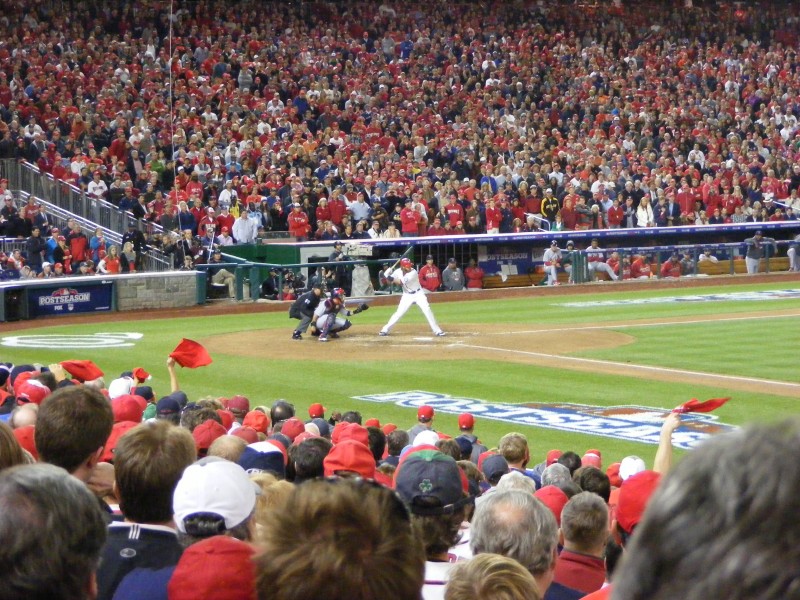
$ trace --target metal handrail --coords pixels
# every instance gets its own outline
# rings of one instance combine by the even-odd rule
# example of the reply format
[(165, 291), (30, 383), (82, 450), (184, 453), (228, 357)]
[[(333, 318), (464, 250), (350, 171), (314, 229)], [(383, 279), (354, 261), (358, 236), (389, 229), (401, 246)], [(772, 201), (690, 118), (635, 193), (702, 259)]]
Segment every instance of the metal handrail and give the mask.
[[(107, 240), (121, 245), (122, 234), (131, 224), (144, 233), (152, 235), (163, 233), (163, 228), (159, 225), (134, 219), (131, 213), (121, 211), (111, 203), (89, 197), (74, 185), (56, 179), (50, 174), (42, 173), (38, 167), (27, 162), (5, 160), (0, 162), (0, 175), (9, 180), (9, 189), (13, 189), (20, 201), (27, 202), (29, 197), (33, 196), (36, 202), (47, 207), (48, 214), (52, 216), (54, 225), (64, 228), (69, 218), (79, 223), (83, 232), (89, 236), (93, 236), (97, 228), (101, 228)], [(169, 257), (158, 249), (150, 247), (141, 257), (143, 270), (157, 272), (172, 270), (173, 266)]]

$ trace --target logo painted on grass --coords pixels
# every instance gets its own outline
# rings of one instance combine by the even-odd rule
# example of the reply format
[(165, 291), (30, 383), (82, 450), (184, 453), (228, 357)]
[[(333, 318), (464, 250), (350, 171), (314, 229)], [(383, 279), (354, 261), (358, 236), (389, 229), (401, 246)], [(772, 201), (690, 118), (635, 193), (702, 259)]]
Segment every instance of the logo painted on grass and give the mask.
[(11, 336), (5, 336), (0, 341), (0, 345), (8, 347), (53, 349), (72, 348), (86, 349), (99, 348), (117, 348), (134, 346), (134, 341), (143, 338), (143, 333), (96, 333), (84, 335), (50, 334)]
[(800, 289), (789, 289), (787, 290), (777, 290), (727, 293), (680, 296), (671, 296), (622, 300), (611, 300), (562, 303), (561, 306), (574, 307), (590, 307), (636, 305), (670, 303), (676, 302), (683, 303), (734, 301), (756, 301), (773, 300), (796, 299), (800, 298)]
[[(554, 404), (540, 403), (512, 404), (490, 403), (475, 399), (417, 390), (353, 397), (354, 399), (394, 404), (398, 406), (415, 409), (423, 405), (428, 405), (443, 413), (459, 414), (467, 411), (478, 417), (512, 423), (658, 445), (660, 427), (670, 410), (640, 406), (622, 406), (602, 407), (568, 403)], [(673, 433), (673, 445), (678, 448), (689, 449), (710, 435), (732, 430), (733, 426), (722, 423), (713, 415), (703, 414), (681, 415), (681, 426)]]

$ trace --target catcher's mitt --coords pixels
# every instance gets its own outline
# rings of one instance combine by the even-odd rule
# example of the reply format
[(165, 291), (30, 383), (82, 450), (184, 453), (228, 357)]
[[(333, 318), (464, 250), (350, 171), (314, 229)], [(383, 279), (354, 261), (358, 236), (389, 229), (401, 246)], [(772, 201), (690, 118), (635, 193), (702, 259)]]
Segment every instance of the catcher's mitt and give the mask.
[(365, 303), (361, 303), (353, 312), (353, 314), (358, 314), (369, 309), (369, 305)]

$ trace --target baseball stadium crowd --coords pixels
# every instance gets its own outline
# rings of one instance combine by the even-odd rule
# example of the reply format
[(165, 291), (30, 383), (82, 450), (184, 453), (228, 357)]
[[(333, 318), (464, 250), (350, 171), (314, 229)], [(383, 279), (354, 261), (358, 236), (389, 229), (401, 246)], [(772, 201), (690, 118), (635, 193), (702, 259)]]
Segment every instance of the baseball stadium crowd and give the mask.
[(435, 408), (419, 405), (416, 423), (408, 430), (353, 411), (335, 412), (311, 403), (306, 420), (285, 400), (263, 407), (243, 396), (189, 400), (180, 387), (175, 365), (197, 366), (190, 351), (175, 351), (167, 361), (170, 392), (159, 398), (145, 369), (137, 367), (106, 383), (102, 371), (92, 361), (74, 360), (44, 366), (0, 364), (0, 554), (5, 570), (0, 582), (0, 598), (207, 599), (457, 600), (511, 600), (591, 598), (794, 598), (797, 584), (797, 525), (800, 425), (796, 420), (717, 435), (689, 453), (673, 468), (672, 443), (682, 418), (674, 412), (665, 416), (652, 470), (636, 455), (613, 463), (603, 451), (535, 450), (536, 441), (512, 431), (486, 445), (479, 440), (480, 416), (462, 412), (451, 436), (437, 429)]
[[(800, 208), (800, 108), (796, 35), (800, 6), (796, 3), (609, 2), (407, 3), (175, 2), (151, 0), (98, 4), (74, 0), (7, 1), (0, 17), (0, 159), (19, 159), (165, 229), (166, 236), (147, 239), (133, 226), (120, 249), (71, 226), (55, 232), (43, 206), (20, 204), (1, 181), (0, 234), (26, 240), (26, 249), (4, 259), (20, 276), (107, 269), (136, 270), (148, 245), (161, 247), (186, 269), (228, 243), (251, 243), (261, 231), (283, 230), (299, 240), (663, 226), (795, 219)], [(415, 424), (399, 427), (313, 404), (306, 419), (284, 400), (262, 406), (242, 396), (189, 399), (180, 389), (174, 358), (167, 360), (170, 390), (154, 390), (140, 367), (108, 382), (88, 360), (37, 366), (0, 365), (0, 598), (419, 599), (526, 598), (797, 598), (800, 425), (796, 421), (750, 427), (713, 438), (672, 466), (672, 439), (680, 417), (666, 417), (652, 470), (635, 456), (610, 458), (603, 450), (548, 451), (518, 432), (479, 442), (480, 418), (467, 413), (458, 418), (459, 431), (437, 432), (434, 408), (420, 406)]]
[[(462, 234), (794, 220), (800, 204), (797, 37), (798, 4), (789, 2), (639, 2), (510, 2), (491, 7), (470, 3), (345, 3), (177, 2), (173, 14), (167, 1), (120, 2), (89, 10), (81, 1), (16, 1), (5, 3), (2, 21), (9, 34), (0, 44), (0, 158), (23, 159), (142, 220), (159, 223), (170, 235), (147, 240), (173, 254), (175, 269), (208, 259), (202, 244), (252, 243), (261, 231), (284, 230), (298, 240)], [(15, 206), (13, 196), (0, 221), (6, 235), (29, 237), (37, 211)]]

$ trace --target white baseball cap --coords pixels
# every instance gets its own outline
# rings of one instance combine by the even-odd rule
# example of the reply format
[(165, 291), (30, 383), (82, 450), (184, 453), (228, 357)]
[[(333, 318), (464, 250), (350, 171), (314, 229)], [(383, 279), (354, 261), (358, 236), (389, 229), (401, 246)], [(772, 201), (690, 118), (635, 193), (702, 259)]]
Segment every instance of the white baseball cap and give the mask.
[(644, 460), (637, 456), (627, 456), (620, 462), (619, 474), (620, 478), (624, 481), (630, 477), (638, 473), (646, 470), (646, 466)]
[(244, 522), (253, 512), (256, 501), (256, 490), (244, 469), (240, 466), (231, 462), (222, 460), (194, 464), (186, 468), (174, 491), (173, 500), (174, 520), (179, 531), (186, 534), (185, 519), (198, 513), (210, 513), (218, 515), (224, 519), (226, 529), (230, 529)]
[(435, 445), (438, 440), (439, 440), (439, 436), (433, 431), (429, 430), (425, 430), (416, 435), (412, 443), (413, 446), (428, 445)]
[(133, 386), (133, 379), (129, 377), (122, 377), (112, 380), (108, 386), (109, 398), (112, 400), (119, 396), (129, 394), (131, 389)]

